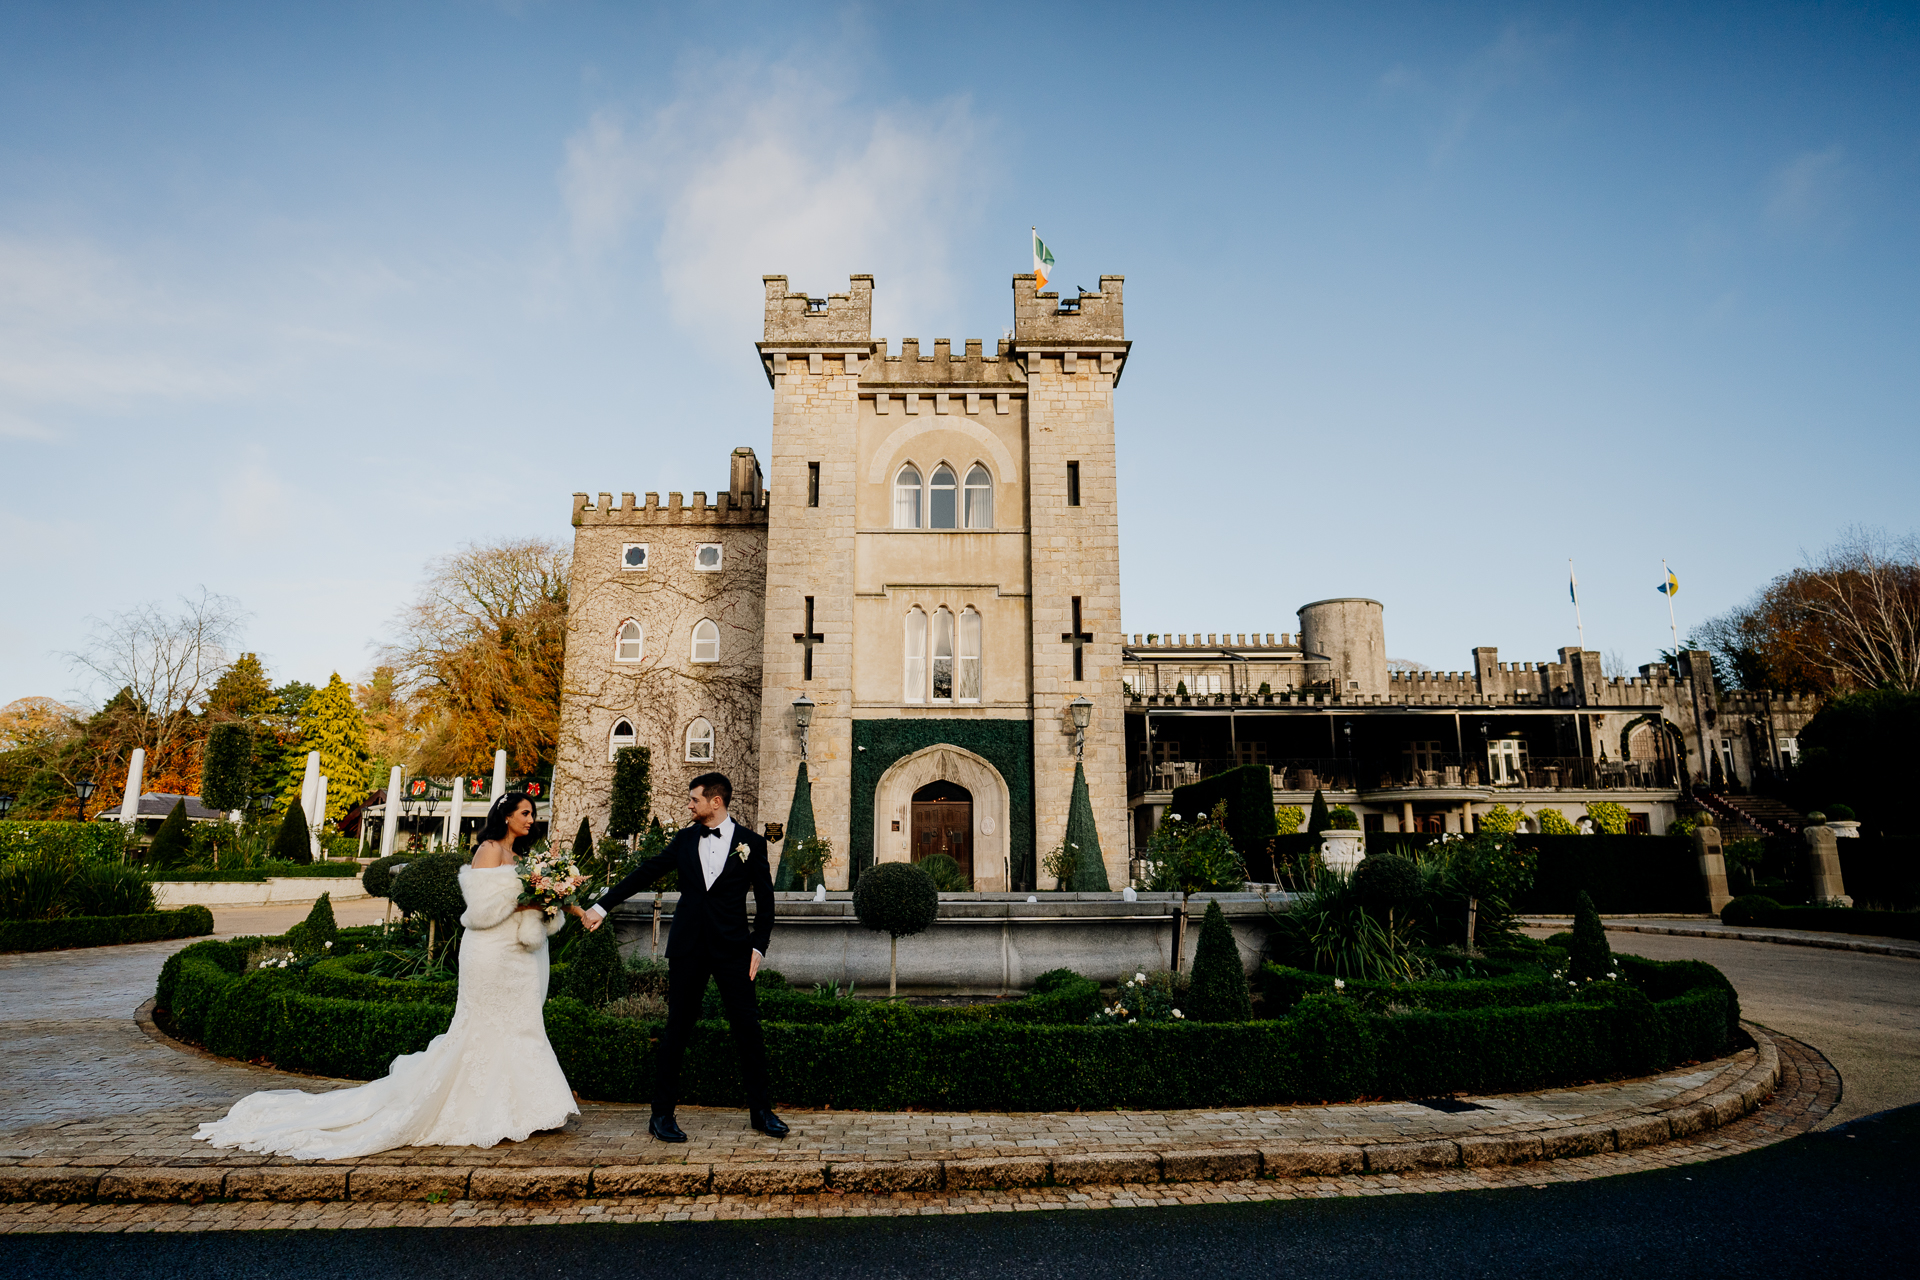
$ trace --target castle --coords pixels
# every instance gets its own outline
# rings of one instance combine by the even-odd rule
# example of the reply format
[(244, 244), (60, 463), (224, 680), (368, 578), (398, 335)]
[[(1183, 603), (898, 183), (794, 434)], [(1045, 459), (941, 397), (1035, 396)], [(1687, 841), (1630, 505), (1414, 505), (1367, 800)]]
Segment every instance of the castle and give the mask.
[(735, 817), (760, 828), (788, 820), (804, 753), (817, 829), (836, 853), (825, 878), (836, 889), (873, 862), (951, 854), (979, 891), (1041, 888), (1040, 859), (1063, 840), (1079, 752), (1110, 885), (1119, 886), (1179, 785), (1239, 764), (1271, 768), (1276, 804), (1303, 803), (1319, 788), (1374, 830), (1469, 830), (1492, 802), (1580, 817), (1590, 799), (1622, 805), (1632, 830), (1665, 831), (1688, 780), (1751, 780), (1789, 758), (1813, 700), (1716, 691), (1702, 651), (1627, 679), (1603, 677), (1596, 652), (1564, 649), (1557, 664), (1501, 663), (1494, 648), (1475, 649), (1470, 673), (1390, 672), (1380, 603), (1348, 598), (1304, 605), (1295, 634), (1121, 635), (1113, 398), (1128, 359), (1121, 276), (1101, 276), (1099, 291), (1065, 299), (1015, 275), (1013, 335), (993, 344), (903, 341), (897, 354), (871, 332), (872, 276), (852, 276), (847, 293), (814, 299), (769, 275), (759, 359), (774, 399), (769, 473), (749, 448), (734, 449), (724, 493), (573, 496), (575, 541), (554, 806), (557, 831), (607, 821), (615, 752), (629, 744), (650, 747), (656, 813), (678, 822), (686, 780), (715, 768), (733, 779)]

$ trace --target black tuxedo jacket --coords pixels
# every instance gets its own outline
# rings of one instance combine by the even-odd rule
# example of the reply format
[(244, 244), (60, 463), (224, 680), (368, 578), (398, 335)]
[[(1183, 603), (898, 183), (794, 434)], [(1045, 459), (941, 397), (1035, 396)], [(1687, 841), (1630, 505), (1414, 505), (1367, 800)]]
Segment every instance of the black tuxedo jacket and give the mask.
[[(667, 957), (692, 956), (703, 946), (718, 944), (767, 952), (774, 919), (774, 901), (767, 841), (736, 820), (733, 844), (748, 847), (744, 861), (730, 849), (722, 871), (708, 889), (698, 850), (699, 836), (708, 829), (697, 822), (678, 832), (663, 852), (642, 864), (596, 904), (608, 912), (667, 873), (677, 871), (680, 897), (674, 914), (666, 950)], [(753, 923), (749, 926), (745, 898), (751, 891), (756, 907)]]

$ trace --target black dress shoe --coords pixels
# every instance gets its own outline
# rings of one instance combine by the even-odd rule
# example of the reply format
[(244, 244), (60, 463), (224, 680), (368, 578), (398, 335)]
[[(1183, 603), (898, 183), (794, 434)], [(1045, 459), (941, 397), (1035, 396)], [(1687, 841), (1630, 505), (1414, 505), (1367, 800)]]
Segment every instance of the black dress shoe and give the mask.
[(774, 1138), (783, 1138), (789, 1134), (791, 1128), (782, 1121), (770, 1110), (750, 1110), (750, 1127)]
[(683, 1143), (687, 1141), (687, 1136), (678, 1126), (673, 1115), (655, 1115), (650, 1118), (648, 1129), (651, 1136), (658, 1140), (673, 1143)]

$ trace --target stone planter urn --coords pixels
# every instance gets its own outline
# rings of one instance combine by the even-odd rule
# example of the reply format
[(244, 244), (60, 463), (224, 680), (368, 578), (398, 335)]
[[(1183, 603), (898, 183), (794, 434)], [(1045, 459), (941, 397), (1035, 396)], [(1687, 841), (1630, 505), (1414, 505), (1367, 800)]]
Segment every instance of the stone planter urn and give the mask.
[(1350, 876), (1364, 856), (1364, 832), (1353, 830), (1330, 830), (1322, 832), (1321, 860), (1329, 869), (1342, 876)]
[(1855, 820), (1832, 820), (1824, 824), (1835, 833), (1836, 838), (1858, 838), (1860, 823)]

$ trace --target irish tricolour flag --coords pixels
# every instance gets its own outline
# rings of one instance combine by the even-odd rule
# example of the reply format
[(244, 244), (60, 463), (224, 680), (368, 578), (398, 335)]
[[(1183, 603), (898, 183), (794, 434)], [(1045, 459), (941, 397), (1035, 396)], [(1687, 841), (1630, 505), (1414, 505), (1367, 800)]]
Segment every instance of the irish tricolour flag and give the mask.
[(1033, 258), (1033, 268), (1036, 281), (1036, 292), (1046, 289), (1049, 279), (1049, 274), (1055, 262), (1054, 256), (1038, 235), (1035, 228), (1032, 238)]

